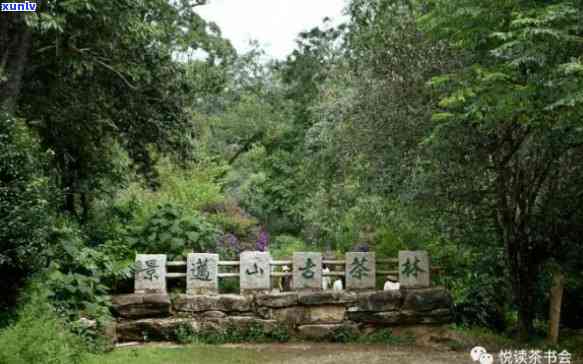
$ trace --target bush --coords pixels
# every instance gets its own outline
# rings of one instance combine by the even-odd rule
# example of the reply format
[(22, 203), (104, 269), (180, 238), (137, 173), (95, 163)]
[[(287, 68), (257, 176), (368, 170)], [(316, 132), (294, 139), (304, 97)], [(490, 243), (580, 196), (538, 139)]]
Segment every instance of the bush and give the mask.
[(38, 284), (31, 288), (26, 302), (18, 314), (18, 320), (15, 324), (0, 332), (0, 363), (7, 364), (76, 364), (82, 362), (85, 353), (85, 349), (80, 338), (68, 331), (64, 322), (60, 320), (52, 306), (48, 302), (47, 292), (40, 289)]
[(56, 195), (48, 179), (43, 173), (50, 156), (39, 148), (40, 143), (21, 120), (16, 119), (0, 111), (0, 275), (12, 278), (8, 280), (0, 280), (0, 307), (9, 307), (15, 304), (16, 291), (27, 274), (41, 268), (46, 262), (47, 239), (54, 216), (54, 199)]
[(279, 235), (273, 239), (269, 250), (272, 256), (277, 259), (287, 258), (291, 258), (294, 252), (301, 251), (308, 251), (314, 249), (308, 247), (306, 243), (299, 238), (293, 236), (287, 235)]
[(141, 231), (138, 231), (138, 236), (131, 238), (130, 243), (142, 253), (152, 253), (169, 254), (169, 259), (173, 259), (190, 251), (196, 251), (200, 252), (215, 249), (217, 240), (220, 235), (220, 231), (213, 225), (207, 222), (205, 218), (196, 212), (192, 212), (187, 215), (178, 207), (170, 204), (166, 204), (160, 207), (146, 222)]

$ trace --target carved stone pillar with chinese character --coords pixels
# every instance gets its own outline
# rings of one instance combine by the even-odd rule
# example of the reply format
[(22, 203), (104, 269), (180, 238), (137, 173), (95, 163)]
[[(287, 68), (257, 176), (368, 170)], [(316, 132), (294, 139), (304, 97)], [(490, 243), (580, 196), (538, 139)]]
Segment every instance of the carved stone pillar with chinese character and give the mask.
[(430, 275), (430, 259), (427, 251), (399, 251), (399, 277), (400, 287), (405, 288), (425, 288), (431, 286)]
[(294, 290), (322, 290), (322, 253), (302, 252), (293, 253), (293, 282), (292, 282)]
[(215, 293), (218, 293), (218, 270), (219, 254), (193, 253), (188, 255), (187, 262), (187, 294), (192, 295)]
[(240, 287), (241, 293), (257, 291), (263, 291), (270, 290), (271, 286), (271, 255), (267, 252), (262, 252), (255, 251), (251, 252), (242, 252), (240, 256)]
[(135, 267), (135, 293), (142, 294), (153, 293), (162, 294), (166, 294), (166, 263), (167, 259), (166, 255), (155, 255), (139, 254), (136, 256)]
[(346, 254), (346, 267), (345, 269), (346, 289), (351, 290), (360, 290), (375, 289), (376, 278), (375, 261), (375, 252), (350, 252)]

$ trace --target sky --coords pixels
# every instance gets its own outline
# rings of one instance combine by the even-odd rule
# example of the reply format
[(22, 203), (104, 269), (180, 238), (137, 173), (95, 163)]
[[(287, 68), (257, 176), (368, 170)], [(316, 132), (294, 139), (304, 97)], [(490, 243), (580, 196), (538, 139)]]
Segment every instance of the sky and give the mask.
[(199, 7), (197, 11), (204, 19), (217, 23), (221, 29), (224, 37), (229, 39), (240, 54), (247, 51), (250, 39), (257, 40), (264, 48), (269, 56), (283, 60), (295, 47), (295, 38), (299, 32), (310, 29), (321, 24), (323, 18), (328, 17), (332, 19), (335, 24), (343, 20), (342, 12), (345, 5), (345, 0), (209, 0), (207, 5)]

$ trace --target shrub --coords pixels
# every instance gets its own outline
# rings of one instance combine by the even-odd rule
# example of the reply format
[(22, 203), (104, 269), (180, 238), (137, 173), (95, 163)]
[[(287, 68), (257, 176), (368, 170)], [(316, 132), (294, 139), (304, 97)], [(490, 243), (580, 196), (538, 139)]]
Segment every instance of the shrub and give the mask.
[(220, 231), (213, 225), (207, 222), (203, 216), (193, 211), (187, 215), (177, 206), (170, 204), (166, 204), (159, 207), (155, 213), (147, 221), (137, 236), (130, 240), (134, 247), (144, 253), (155, 253), (168, 254), (170, 259), (183, 255), (188, 251), (199, 251), (214, 250), (216, 245), (217, 240), (220, 235)]
[(305, 242), (299, 238), (293, 236), (287, 235), (279, 235), (273, 239), (269, 250), (272, 256), (277, 259), (286, 258), (290, 258), (294, 252), (299, 251), (308, 251), (314, 248), (309, 248)]
[(0, 333), (0, 364), (76, 364), (82, 362), (85, 351), (83, 344), (80, 338), (68, 331), (64, 322), (60, 320), (53, 308), (49, 303), (47, 292), (42, 290), (39, 284), (31, 288), (26, 302), (19, 312), (17, 322)]
[(47, 239), (54, 216), (54, 201), (56, 194), (48, 179), (43, 173), (50, 156), (39, 148), (40, 143), (21, 120), (16, 119), (0, 111), (0, 275), (12, 278), (8, 280), (0, 280), (0, 307), (8, 307), (15, 304), (16, 292), (21, 282), (27, 275), (43, 266), (46, 262)]

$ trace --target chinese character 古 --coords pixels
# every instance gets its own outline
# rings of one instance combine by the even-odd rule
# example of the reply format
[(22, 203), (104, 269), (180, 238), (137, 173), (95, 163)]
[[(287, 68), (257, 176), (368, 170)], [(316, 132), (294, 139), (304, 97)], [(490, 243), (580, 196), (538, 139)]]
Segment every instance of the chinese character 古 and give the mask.
[(159, 279), (159, 275), (157, 273), (157, 268), (159, 268), (158, 262), (154, 259), (152, 260), (148, 260), (145, 262), (145, 266), (144, 267), (144, 262), (140, 261), (136, 261), (136, 273), (144, 273), (144, 279), (149, 280), (151, 281), (155, 279)]
[(421, 262), (418, 257), (415, 257), (415, 259), (414, 263), (411, 263), (410, 258), (407, 258), (402, 271), (401, 273), (405, 276), (408, 277), (412, 276), (416, 278), (417, 278), (419, 272), (423, 273), (426, 272), (419, 267), (419, 263)]
[(306, 279), (311, 279), (314, 277), (315, 273), (312, 268), (316, 267), (316, 266), (315, 262), (314, 264), (311, 258), (307, 258), (306, 265), (304, 268), (300, 267), (299, 270), (302, 271), (302, 276)]
[(367, 263), (367, 258), (363, 256), (362, 260), (359, 261), (358, 257), (355, 257), (352, 263), (352, 269), (350, 270), (350, 274), (355, 278), (360, 280), (364, 277), (368, 276), (369, 269), (365, 266), (366, 261)]

